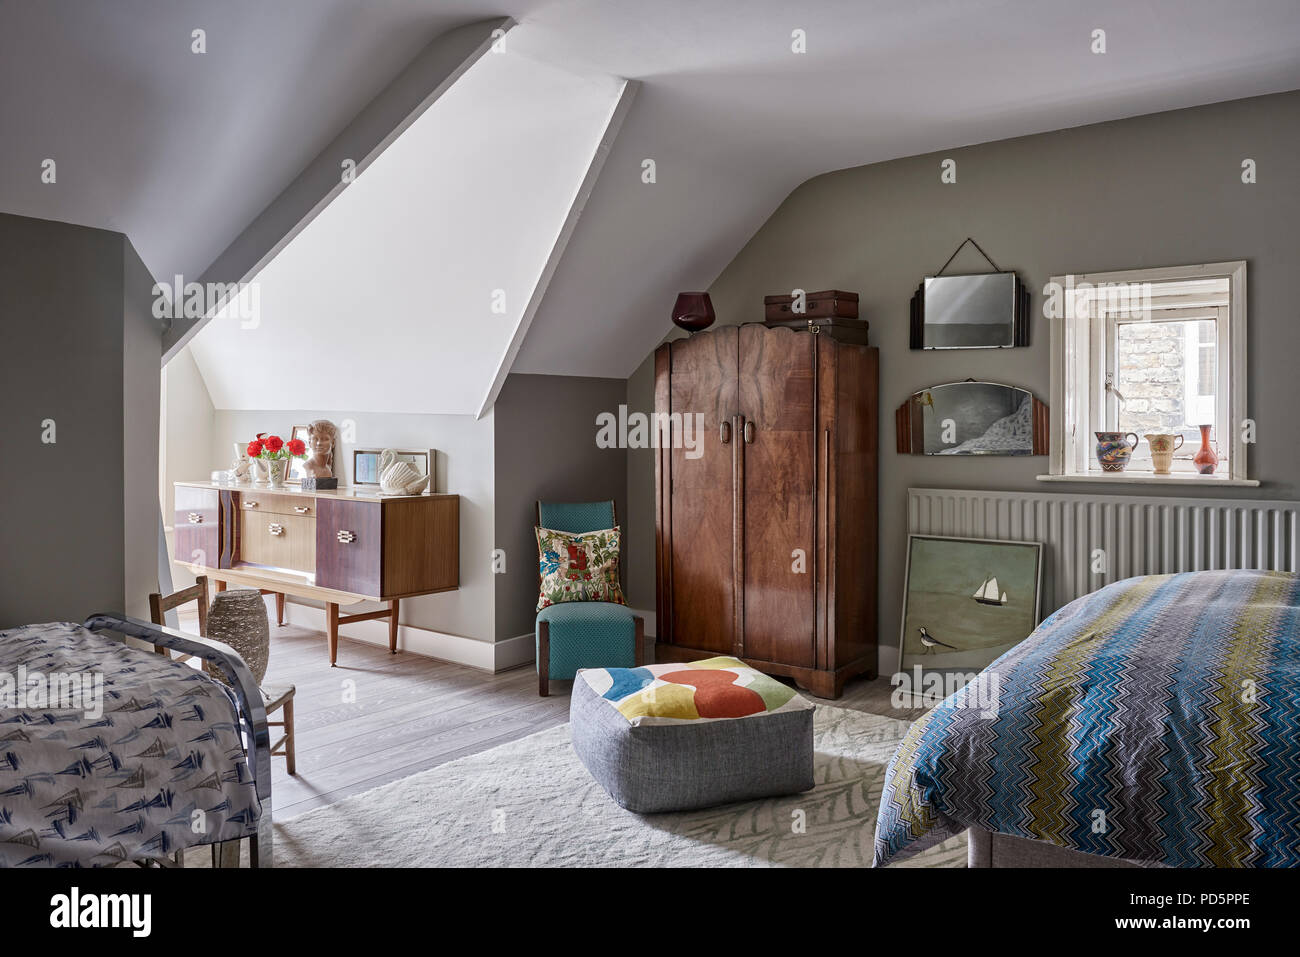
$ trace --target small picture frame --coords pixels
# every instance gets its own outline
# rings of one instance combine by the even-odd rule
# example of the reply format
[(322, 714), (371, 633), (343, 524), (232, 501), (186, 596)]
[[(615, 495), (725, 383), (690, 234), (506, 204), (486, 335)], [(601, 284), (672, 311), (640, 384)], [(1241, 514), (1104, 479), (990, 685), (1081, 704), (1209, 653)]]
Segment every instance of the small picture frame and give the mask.
[[(307, 457), (299, 458), (290, 457), (288, 471), (285, 481), (289, 483), (300, 484), (305, 474), (304, 467)], [(308, 448), (308, 457), (311, 453), (308, 438), (308, 425), (296, 425), (291, 427), (289, 439), (299, 438)]]
[[(926, 706), (935, 704), (1033, 633), (1040, 620), (1043, 545), (1039, 542), (969, 539), (914, 534), (909, 536), (900, 642), (899, 672), (912, 691), (913, 700)], [(943, 687), (944, 693), (937, 698), (927, 689)]]
[[(380, 485), (379, 462), (383, 449), (353, 449), (353, 484), (357, 486), (376, 486)], [(417, 450), (402, 450), (394, 449), (398, 459), (409, 463), (423, 476), (430, 475), (431, 466), (436, 460), (436, 450), (431, 449)]]

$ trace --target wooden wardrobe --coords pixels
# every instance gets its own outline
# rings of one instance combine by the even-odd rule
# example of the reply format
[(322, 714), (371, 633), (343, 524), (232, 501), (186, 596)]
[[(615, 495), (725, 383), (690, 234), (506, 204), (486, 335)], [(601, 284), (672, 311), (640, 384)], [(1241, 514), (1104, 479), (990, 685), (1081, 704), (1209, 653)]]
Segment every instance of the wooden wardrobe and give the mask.
[(819, 697), (839, 697), (845, 680), (859, 674), (875, 675), (877, 655), (877, 513), (878, 349), (839, 338), (833, 325), (815, 332), (755, 324), (717, 328), (662, 345), (655, 355), (655, 412), (668, 415), (673, 442), (660, 441), (656, 453), (657, 661), (685, 661), (721, 654), (735, 655), (764, 672), (787, 677)]

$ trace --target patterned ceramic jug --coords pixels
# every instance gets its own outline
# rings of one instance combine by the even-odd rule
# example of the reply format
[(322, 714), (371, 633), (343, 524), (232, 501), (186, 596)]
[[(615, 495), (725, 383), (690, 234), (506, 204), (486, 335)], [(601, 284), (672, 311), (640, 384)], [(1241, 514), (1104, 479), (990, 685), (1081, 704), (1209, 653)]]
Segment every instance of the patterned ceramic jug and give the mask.
[(1183, 434), (1148, 434), (1144, 436), (1148, 443), (1152, 460), (1154, 473), (1162, 475), (1171, 473), (1171, 469), (1174, 452), (1182, 446), (1184, 439)]
[(1139, 440), (1136, 433), (1110, 432), (1096, 432), (1096, 457), (1103, 470), (1109, 472), (1121, 472), (1126, 468), (1132, 453)]

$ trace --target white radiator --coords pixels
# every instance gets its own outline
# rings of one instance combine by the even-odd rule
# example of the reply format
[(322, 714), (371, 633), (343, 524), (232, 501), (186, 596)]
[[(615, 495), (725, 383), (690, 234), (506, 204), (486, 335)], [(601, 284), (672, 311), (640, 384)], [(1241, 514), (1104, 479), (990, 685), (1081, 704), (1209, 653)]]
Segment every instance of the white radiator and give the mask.
[(1044, 549), (1043, 615), (1110, 582), (1138, 575), (1211, 569), (1242, 568), (1300, 571), (1300, 502), (1059, 494), (933, 489), (908, 489), (909, 532), (917, 534), (1043, 542)]

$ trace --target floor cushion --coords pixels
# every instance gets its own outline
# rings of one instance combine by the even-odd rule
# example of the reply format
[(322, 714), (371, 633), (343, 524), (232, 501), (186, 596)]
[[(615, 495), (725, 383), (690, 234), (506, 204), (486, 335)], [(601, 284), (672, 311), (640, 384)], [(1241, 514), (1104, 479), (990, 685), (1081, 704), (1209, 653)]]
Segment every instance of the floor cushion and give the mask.
[(685, 810), (804, 791), (813, 787), (813, 705), (788, 686), (728, 656), (694, 662), (580, 670), (574, 682), (570, 710), (573, 748), (586, 768), (621, 807), (640, 813)]

